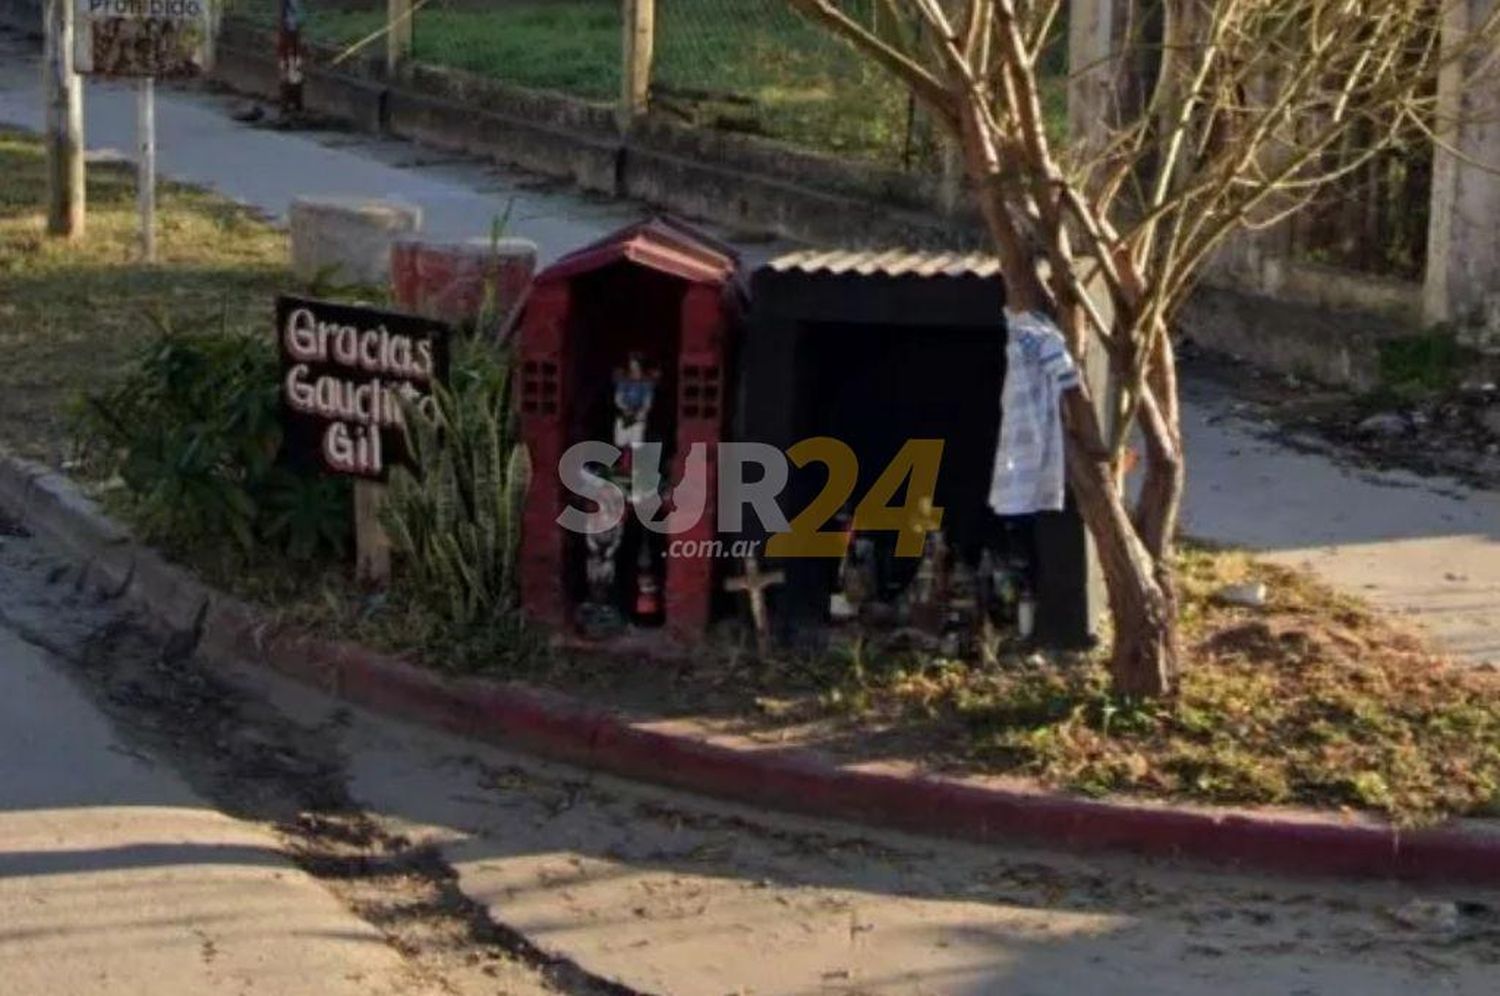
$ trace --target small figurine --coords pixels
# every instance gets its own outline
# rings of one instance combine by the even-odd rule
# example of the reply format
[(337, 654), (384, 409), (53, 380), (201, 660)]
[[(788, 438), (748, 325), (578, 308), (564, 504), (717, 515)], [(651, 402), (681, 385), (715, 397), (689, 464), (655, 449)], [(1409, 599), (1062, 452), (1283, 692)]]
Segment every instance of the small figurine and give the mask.
[(613, 402), (616, 411), (613, 444), (624, 451), (627, 464), (636, 448), (646, 441), (645, 434), (659, 377), (657, 371), (647, 371), (642, 353), (631, 352), (627, 360), (626, 369), (615, 371)]
[(948, 595), (948, 547), (943, 530), (934, 530), (926, 534), (924, 551), (911, 587), (909, 607), (911, 627), (926, 633), (937, 634), (941, 632), (945, 621)]
[(829, 599), (829, 619), (835, 625), (851, 622), (858, 618), (859, 592), (849, 592), (851, 565), (855, 545), (852, 513), (846, 508), (836, 516), (833, 524), (845, 537), (846, 548), (844, 557), (840, 562)]
[(624, 512), (620, 491), (595, 478), (597, 485), (590, 496), (596, 508), (589, 516), (590, 526), (585, 536), (585, 574), (589, 600), (579, 607), (579, 624), (585, 635), (591, 638), (603, 638), (619, 632), (624, 627), (624, 619), (615, 604), (615, 590), (617, 571), (617, 556), (623, 540)]
[(634, 615), (637, 622), (648, 625), (660, 622), (662, 614), (662, 606), (659, 583), (654, 568), (648, 542), (643, 536), (640, 544), (636, 566), (635, 586), (636, 594)]
[(980, 618), (982, 614), (978, 580), (974, 571), (965, 562), (959, 561), (954, 564), (951, 574), (949, 596), (946, 606), (944, 649), (946, 655), (952, 657), (966, 656), (971, 651), (977, 640)]

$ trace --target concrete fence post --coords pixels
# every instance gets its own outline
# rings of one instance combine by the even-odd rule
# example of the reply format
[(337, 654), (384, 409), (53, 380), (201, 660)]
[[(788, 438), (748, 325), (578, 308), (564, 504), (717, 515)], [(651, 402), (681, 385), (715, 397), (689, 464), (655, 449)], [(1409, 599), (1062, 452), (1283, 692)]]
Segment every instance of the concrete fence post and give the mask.
[[(1464, 341), (1484, 350), (1500, 350), (1500, 243), (1494, 238), (1495, 219), (1500, 216), (1500, 177), (1493, 171), (1500, 167), (1500, 72), (1491, 56), (1478, 74), (1480, 55), (1449, 62), (1440, 76), (1436, 122), (1440, 140), (1434, 159), (1427, 260), (1423, 299), (1423, 317), (1428, 324), (1453, 323)], [(1444, 45), (1454, 45), (1489, 12), (1496, 0), (1459, 0), (1445, 5)]]

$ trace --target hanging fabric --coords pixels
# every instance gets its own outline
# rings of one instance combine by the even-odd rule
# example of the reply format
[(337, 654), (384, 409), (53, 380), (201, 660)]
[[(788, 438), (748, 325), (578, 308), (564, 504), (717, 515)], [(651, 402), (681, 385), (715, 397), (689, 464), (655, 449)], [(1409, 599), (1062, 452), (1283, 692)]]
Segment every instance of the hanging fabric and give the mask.
[(1061, 405), (1064, 392), (1079, 386), (1079, 372), (1054, 321), (1039, 313), (1008, 314), (1007, 366), (1002, 390), (1000, 435), (989, 500), (991, 508), (1000, 516), (1026, 515), (1041, 511), (1058, 511), (1064, 507), (1066, 476)]

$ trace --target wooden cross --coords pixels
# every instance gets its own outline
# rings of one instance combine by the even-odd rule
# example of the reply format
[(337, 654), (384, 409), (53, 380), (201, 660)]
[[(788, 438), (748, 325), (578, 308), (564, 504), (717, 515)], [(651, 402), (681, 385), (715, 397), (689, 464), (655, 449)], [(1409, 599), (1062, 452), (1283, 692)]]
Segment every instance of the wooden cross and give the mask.
[(785, 582), (785, 574), (781, 571), (762, 573), (756, 556), (748, 556), (743, 559), (743, 572), (741, 576), (727, 579), (724, 586), (726, 591), (746, 594), (749, 600), (756, 638), (758, 653), (763, 657), (768, 655), (770, 643), (770, 631), (765, 594), (768, 587)]

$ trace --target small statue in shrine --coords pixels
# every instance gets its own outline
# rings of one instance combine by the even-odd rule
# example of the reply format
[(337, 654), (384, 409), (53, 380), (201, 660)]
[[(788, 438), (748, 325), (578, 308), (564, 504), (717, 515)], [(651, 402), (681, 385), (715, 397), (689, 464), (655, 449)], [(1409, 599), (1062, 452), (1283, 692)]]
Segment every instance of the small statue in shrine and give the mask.
[(912, 627), (922, 632), (935, 635), (941, 634), (946, 618), (946, 611), (949, 595), (949, 549), (943, 530), (932, 530), (926, 534), (924, 550), (909, 592), (909, 622)]
[(959, 560), (953, 567), (950, 580), (942, 649), (945, 656), (958, 657), (967, 655), (975, 644), (982, 614), (982, 606), (978, 579), (974, 571), (965, 563)]
[(832, 525), (845, 536), (846, 548), (845, 556), (840, 562), (829, 599), (829, 619), (836, 625), (857, 621), (859, 617), (859, 607), (870, 591), (863, 584), (863, 577), (858, 574), (854, 561), (858, 541), (854, 530), (852, 512), (846, 507), (836, 517)]
[(617, 557), (623, 540), (625, 516), (620, 491), (595, 476), (596, 485), (590, 497), (595, 509), (589, 516), (591, 528), (585, 534), (585, 576), (589, 597), (579, 608), (578, 623), (585, 636), (595, 639), (616, 635), (624, 626), (624, 617), (616, 606)]
[(613, 400), (615, 411), (613, 444), (624, 451), (624, 466), (628, 468), (635, 449), (646, 441), (645, 435), (660, 373), (646, 368), (643, 355), (639, 352), (630, 352), (625, 369), (615, 371)]
[(844, 596), (852, 611), (855, 618), (865, 622), (868, 607), (879, 594), (878, 571), (875, 541), (869, 537), (856, 534), (851, 540), (849, 553), (842, 567), (841, 579)]
[(636, 562), (635, 585), (636, 596), (634, 608), (635, 622), (647, 625), (653, 625), (661, 622), (663, 609), (659, 581), (656, 574), (648, 542), (644, 536), (641, 541)]

